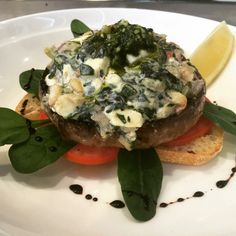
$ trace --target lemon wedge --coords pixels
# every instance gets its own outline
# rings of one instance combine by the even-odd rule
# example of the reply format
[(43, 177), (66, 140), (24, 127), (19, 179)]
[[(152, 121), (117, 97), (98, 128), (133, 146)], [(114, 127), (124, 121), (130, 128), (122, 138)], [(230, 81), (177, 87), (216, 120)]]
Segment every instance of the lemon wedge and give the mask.
[(222, 21), (210, 34), (198, 47), (193, 53), (190, 58), (191, 63), (196, 66), (202, 76), (205, 80), (207, 86), (216, 78), (223, 69), (228, 61), (232, 53), (234, 46), (234, 35), (230, 31), (225, 21)]

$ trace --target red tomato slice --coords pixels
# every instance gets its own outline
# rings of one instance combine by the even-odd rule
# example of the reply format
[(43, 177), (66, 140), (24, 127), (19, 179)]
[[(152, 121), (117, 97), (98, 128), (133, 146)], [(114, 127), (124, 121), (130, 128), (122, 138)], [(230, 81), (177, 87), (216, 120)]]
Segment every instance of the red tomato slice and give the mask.
[(49, 119), (49, 118), (46, 113), (42, 112), (40, 112), (39, 116), (39, 120), (44, 120)]
[(107, 163), (112, 161), (116, 159), (118, 154), (119, 148), (113, 147), (96, 147), (88, 146), (81, 144), (77, 144), (77, 145), (64, 154), (65, 158), (73, 162), (86, 165), (98, 165)]
[(212, 128), (214, 124), (213, 122), (202, 116), (199, 120), (188, 132), (181, 136), (177, 138), (166, 143), (165, 144), (165, 145), (170, 146), (178, 146), (186, 144), (208, 133), (209, 133)]

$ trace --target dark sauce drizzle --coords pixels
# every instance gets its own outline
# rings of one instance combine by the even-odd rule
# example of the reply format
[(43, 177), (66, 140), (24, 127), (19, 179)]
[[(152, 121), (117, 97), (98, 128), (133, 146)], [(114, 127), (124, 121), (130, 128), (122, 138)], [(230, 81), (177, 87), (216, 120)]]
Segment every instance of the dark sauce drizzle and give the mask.
[[(220, 180), (216, 182), (216, 186), (219, 188), (224, 188), (229, 182), (235, 174), (236, 172), (236, 163), (235, 165), (231, 170), (231, 173), (229, 177), (225, 180)], [(236, 160), (234, 161), (236, 162)]]
[[(183, 198), (181, 197), (174, 201), (168, 202), (167, 203), (165, 202), (160, 203), (159, 206), (161, 208), (165, 208), (173, 204), (183, 202), (190, 199), (195, 198), (199, 198), (204, 196), (206, 192), (198, 191), (197, 191), (191, 196)], [(227, 180), (220, 180), (216, 182), (216, 186), (219, 188), (224, 188), (234, 176), (236, 172), (236, 158), (235, 161), (235, 166), (231, 169), (231, 173)], [(83, 194), (83, 188), (81, 185), (77, 184), (70, 185), (70, 190), (76, 194)], [(110, 201), (109, 205), (115, 208), (119, 208), (117, 209), (123, 208), (125, 207), (125, 203), (123, 201), (119, 200), (115, 200), (111, 202)], [(97, 202), (99, 198), (95, 197), (94, 197), (90, 194), (86, 194), (85, 197), (85, 199), (90, 200), (94, 200), (92, 201)], [(131, 192), (127, 192), (128, 195), (132, 195), (137, 193)], [(214, 190), (211, 187), (210, 191)]]
[(33, 74), (35, 70), (33, 67), (31, 70), (31, 72), (28, 82), (22, 87), (26, 90), (29, 90), (30, 89), (30, 85), (33, 78)]
[(196, 191), (198, 192), (195, 192), (192, 196), (183, 198), (179, 198), (175, 201), (174, 201), (167, 203), (164, 202), (159, 205), (159, 207), (163, 208), (167, 208), (166, 207), (175, 203), (184, 202), (182, 201), (188, 200), (192, 198), (198, 198), (204, 196), (204, 192), (200, 191)]
[(54, 146), (50, 146), (48, 149), (50, 150), (48, 151), (55, 152), (57, 151), (57, 148)]
[(30, 120), (26, 119), (26, 124), (28, 128), (29, 133), (31, 134), (29, 135), (33, 135), (36, 131), (32, 126), (32, 122)]
[(44, 141), (42, 140), (44, 139), (40, 136), (36, 136), (35, 139), (35, 141), (40, 142)]
[(25, 110), (28, 103), (28, 99), (25, 99), (27, 100), (23, 100), (25, 101), (23, 102), (21, 107), (20, 110), (20, 114), (23, 115), (24, 115)]
[[(77, 184), (73, 184), (69, 186), (69, 188), (72, 192), (76, 194), (81, 195), (83, 194), (83, 187), (81, 185)], [(115, 200), (111, 202), (110, 201), (109, 205), (115, 208), (121, 209), (119, 208), (124, 208), (125, 206), (124, 202), (120, 200)], [(97, 197), (94, 197), (90, 194), (86, 194), (85, 197), (86, 200), (91, 200), (97, 203), (98, 199)]]
[(112, 207), (117, 208), (124, 208), (125, 206), (124, 202), (123, 202), (119, 200), (115, 200), (113, 201), (110, 203), (109, 203)]
[(88, 200), (91, 200), (93, 198), (92, 195), (88, 194), (84, 197)]
[(70, 185), (69, 187), (72, 192), (76, 194), (82, 194), (83, 192), (83, 187), (81, 185), (77, 184), (72, 184), (74, 185)]

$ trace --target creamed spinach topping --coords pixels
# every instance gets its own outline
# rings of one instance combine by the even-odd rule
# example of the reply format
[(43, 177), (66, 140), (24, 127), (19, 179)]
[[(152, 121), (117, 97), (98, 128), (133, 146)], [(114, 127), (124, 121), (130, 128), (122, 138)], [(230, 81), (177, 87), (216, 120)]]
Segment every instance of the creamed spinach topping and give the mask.
[(101, 136), (105, 139), (118, 132), (120, 143), (128, 149), (132, 149), (136, 139), (136, 131), (146, 122), (158, 120), (182, 111), (187, 106), (187, 98), (195, 96), (204, 86), (203, 80), (198, 78), (194, 68), (185, 58), (181, 49), (175, 43), (168, 43), (163, 35), (155, 34), (154, 30), (131, 24), (123, 20), (113, 25), (104, 25), (101, 30), (88, 32), (63, 44), (58, 48), (53, 47), (45, 51), (51, 57), (50, 72), (46, 78), (46, 82), (49, 88), (48, 93), (45, 99), (53, 111), (67, 119), (74, 119), (94, 123), (99, 131)]

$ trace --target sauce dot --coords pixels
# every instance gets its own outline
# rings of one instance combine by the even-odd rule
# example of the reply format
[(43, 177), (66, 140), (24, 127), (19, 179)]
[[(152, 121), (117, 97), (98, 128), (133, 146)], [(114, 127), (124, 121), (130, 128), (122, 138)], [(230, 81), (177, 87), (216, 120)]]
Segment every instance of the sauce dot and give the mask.
[(40, 142), (44, 141), (43, 140), (43, 138), (39, 136), (36, 136), (35, 139), (35, 141)]
[(125, 206), (125, 205), (122, 201), (118, 200), (115, 200), (111, 202), (110, 205), (115, 208), (124, 208)]
[(193, 196), (194, 197), (201, 197), (205, 194), (203, 192), (199, 191), (198, 191), (194, 193)]
[(179, 198), (178, 197), (177, 202), (182, 202), (186, 199), (182, 198)]
[(162, 208), (164, 208), (168, 206), (168, 204), (163, 202), (163, 204), (162, 202), (159, 206)]
[(98, 201), (98, 198), (94, 197), (93, 200), (93, 201), (97, 202), (95, 201)]
[(228, 180), (221, 180), (217, 182), (216, 185), (218, 188), (223, 188), (228, 184)]
[(50, 146), (48, 149), (50, 150), (48, 151), (55, 152), (57, 151), (57, 148), (54, 146)]
[(88, 194), (84, 197), (88, 200), (91, 200), (92, 198), (93, 197), (89, 194)]
[(76, 194), (82, 194), (83, 192), (83, 187), (81, 185), (77, 184), (72, 184), (74, 185), (70, 185), (70, 187), (69, 187), (71, 191), (75, 193)]

